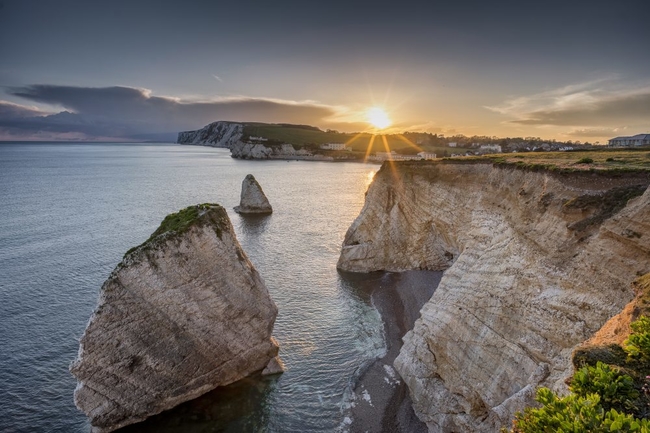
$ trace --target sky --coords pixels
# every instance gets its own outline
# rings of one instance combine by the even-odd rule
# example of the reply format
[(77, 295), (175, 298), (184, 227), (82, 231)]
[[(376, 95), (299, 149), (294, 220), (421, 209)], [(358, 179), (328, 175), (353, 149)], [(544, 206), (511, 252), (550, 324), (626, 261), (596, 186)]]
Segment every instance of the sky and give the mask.
[(449, 135), (515, 136), (605, 143), (614, 136), (650, 133), (650, 0), (450, 1), (293, 1), (253, 2), (246, 0), (183, 1), (151, 0), (0, 0), (0, 140), (172, 140), (179, 131), (196, 129), (216, 120), (298, 123), (349, 132), (369, 130), (366, 113), (370, 107), (382, 107), (393, 123), (385, 132), (420, 131)]

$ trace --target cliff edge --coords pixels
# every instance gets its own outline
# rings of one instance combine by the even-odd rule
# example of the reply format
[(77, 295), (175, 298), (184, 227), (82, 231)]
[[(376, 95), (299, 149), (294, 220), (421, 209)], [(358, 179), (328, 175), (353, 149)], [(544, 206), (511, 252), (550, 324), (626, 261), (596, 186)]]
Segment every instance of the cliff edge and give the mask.
[(279, 363), (273, 361), (278, 352), (278, 345), (271, 336), (277, 310), (263, 282), (237, 241), (225, 209), (218, 205), (204, 204), (190, 207), (166, 217), (160, 226), (145, 243), (129, 251), (101, 288), (99, 303), (92, 315), (80, 343), (78, 356), (69, 369), (79, 381), (74, 396), (75, 403), (90, 419), (94, 432), (108, 432), (139, 421), (201, 395), (219, 386), (229, 384), (265, 367), (270, 363), (274, 373)]
[(650, 198), (648, 173), (552, 172), (481, 163), (441, 162), (433, 163), (412, 163), (384, 164), (367, 192), (365, 206), (346, 234), (338, 264), (339, 269), (357, 272), (417, 269), (446, 270), (438, 288), (408, 335), (395, 365), (408, 387), (417, 416), (427, 424), (430, 432), (489, 432), (509, 425), (515, 412), (532, 403), (536, 386), (546, 386), (561, 392), (567, 389), (564, 380), (572, 374), (571, 352), (626, 306), (634, 296), (630, 283), (638, 276), (650, 271)]

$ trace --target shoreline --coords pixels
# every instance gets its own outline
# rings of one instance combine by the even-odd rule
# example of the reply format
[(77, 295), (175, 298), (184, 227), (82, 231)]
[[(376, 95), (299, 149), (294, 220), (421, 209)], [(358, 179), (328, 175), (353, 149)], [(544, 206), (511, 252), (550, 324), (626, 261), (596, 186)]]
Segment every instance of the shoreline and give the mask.
[(386, 354), (372, 362), (359, 377), (353, 389), (353, 404), (351, 410), (351, 422), (348, 426), (350, 433), (424, 433), (428, 431), (426, 425), (418, 419), (413, 410), (407, 387), (393, 366), (393, 362), (403, 345), (402, 338), (413, 326), (415, 321), (420, 315), (420, 309), (430, 298), (440, 282), (443, 272), (423, 271), (408, 271), (400, 273), (381, 273), (365, 282), (359, 282), (362, 289), (370, 294), (372, 304), (380, 313), (384, 326), (384, 333), (386, 341)]

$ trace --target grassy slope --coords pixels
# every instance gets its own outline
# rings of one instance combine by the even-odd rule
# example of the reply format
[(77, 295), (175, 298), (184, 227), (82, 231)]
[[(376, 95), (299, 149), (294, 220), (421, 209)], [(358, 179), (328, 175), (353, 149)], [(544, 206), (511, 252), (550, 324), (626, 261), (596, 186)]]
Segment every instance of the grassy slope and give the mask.
[(273, 141), (291, 144), (298, 147), (306, 146), (311, 147), (326, 143), (345, 143), (356, 152), (366, 153), (371, 144), (370, 153), (394, 150), (399, 153), (410, 153), (415, 154), (423, 150), (436, 152), (441, 155), (446, 151), (450, 154), (455, 152), (464, 153), (465, 149), (456, 149), (445, 147), (433, 147), (429, 146), (423, 147), (411, 142), (400, 134), (382, 135), (374, 136), (370, 133), (361, 133), (357, 134), (323, 131), (296, 126), (287, 126), (271, 124), (253, 123), (246, 123), (244, 127), (244, 136), (261, 136)]
[(600, 150), (568, 152), (541, 152), (496, 154), (477, 157), (449, 158), (444, 160), (451, 162), (455, 161), (472, 162), (491, 162), (503, 165), (510, 165), (518, 167), (536, 169), (545, 169), (553, 171), (632, 171), (650, 171), (650, 149), (611, 149), (605, 148)]

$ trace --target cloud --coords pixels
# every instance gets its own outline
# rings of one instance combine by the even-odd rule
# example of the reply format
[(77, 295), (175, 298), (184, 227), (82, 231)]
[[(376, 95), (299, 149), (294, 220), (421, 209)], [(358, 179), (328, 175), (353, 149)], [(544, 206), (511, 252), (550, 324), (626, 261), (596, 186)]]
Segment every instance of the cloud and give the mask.
[(43, 113), (32, 108), (0, 101), (0, 126), (16, 135), (20, 131), (29, 134), (40, 131), (55, 133), (78, 133), (90, 137), (95, 136), (125, 138), (142, 138), (146, 136), (165, 136), (174, 137), (178, 131), (196, 129), (216, 120), (300, 123), (345, 130), (349, 130), (352, 124), (340, 119), (341, 108), (310, 101), (295, 101), (263, 98), (231, 97), (202, 101), (189, 100), (155, 95), (147, 89), (118, 86), (98, 88), (48, 85), (33, 85), (9, 89), (8, 93), (13, 96), (58, 107), (64, 110), (56, 114)]
[(48, 113), (40, 111), (38, 108), (34, 107), (25, 106), (5, 101), (0, 101), (0, 119), (17, 119), (41, 116), (47, 115)]
[(588, 128), (572, 130), (565, 134), (570, 137), (583, 138), (594, 138), (613, 137), (619, 135), (628, 135), (629, 131), (627, 127), (621, 128)]
[(650, 127), (650, 86), (643, 85), (632, 88), (623, 86), (614, 78), (606, 78), (598, 80), (576, 84), (534, 95), (512, 98), (497, 106), (485, 107), (493, 111), (515, 118), (507, 123), (536, 126), (571, 126), (578, 127), (615, 128), (634, 124)]

